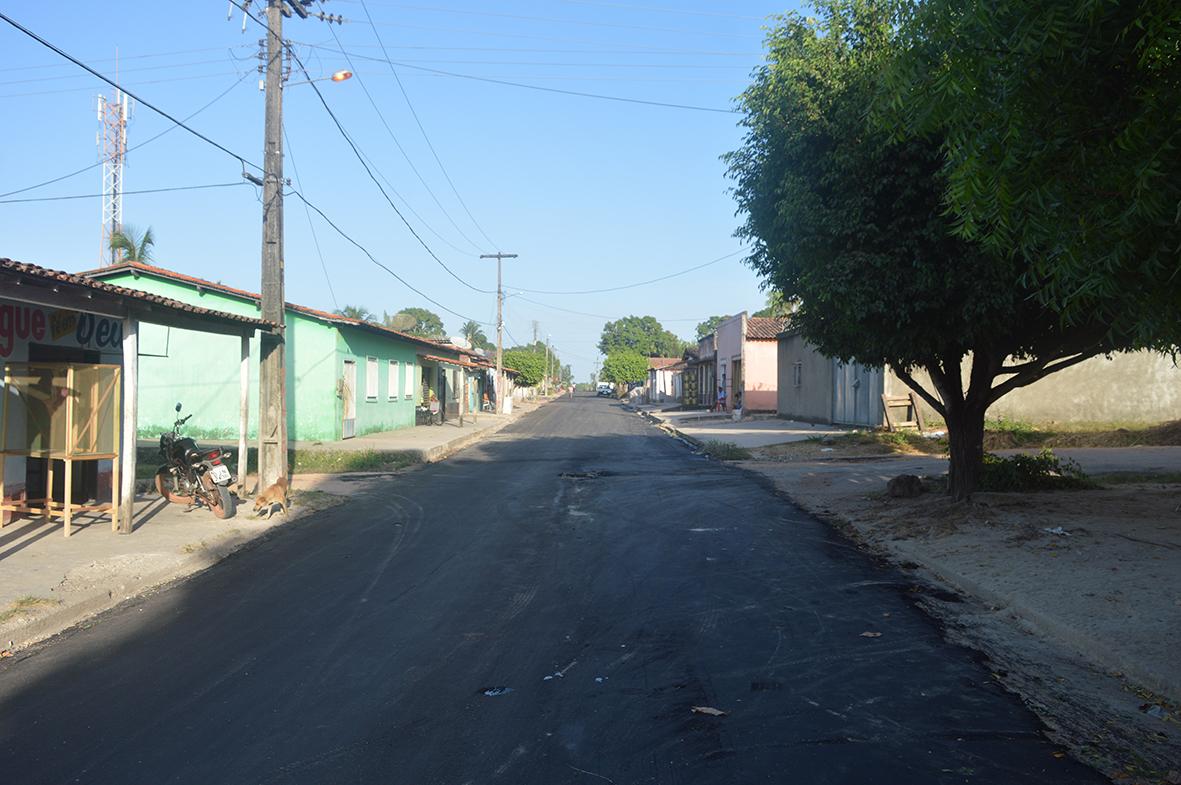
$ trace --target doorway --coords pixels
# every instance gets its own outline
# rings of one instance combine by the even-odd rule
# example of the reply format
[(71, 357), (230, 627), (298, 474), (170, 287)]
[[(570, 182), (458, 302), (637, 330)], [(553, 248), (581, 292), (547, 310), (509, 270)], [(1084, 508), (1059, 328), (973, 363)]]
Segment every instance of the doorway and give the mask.
[(881, 424), (880, 402), (884, 384), (882, 369), (858, 363), (843, 363), (834, 359), (833, 422), (839, 424), (870, 426), (876, 426)]
[(356, 431), (357, 391), (357, 369), (355, 360), (343, 360), (343, 374), (341, 394), (343, 406), (342, 433), (342, 439), (354, 438)]

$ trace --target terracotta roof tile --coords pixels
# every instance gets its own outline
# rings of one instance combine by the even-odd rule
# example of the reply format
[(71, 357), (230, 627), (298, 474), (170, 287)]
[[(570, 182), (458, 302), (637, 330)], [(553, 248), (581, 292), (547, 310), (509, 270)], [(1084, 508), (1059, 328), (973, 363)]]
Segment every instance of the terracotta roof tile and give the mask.
[(273, 324), (260, 318), (250, 317), (192, 305), (173, 299), (136, 289), (111, 284), (78, 274), (69, 273), (20, 262), (7, 258), (0, 258), (0, 270), (9, 271), (32, 277), (59, 282), (141, 302), (203, 316), (207, 316), (225, 321), (232, 321), (266, 328), (273, 327)]
[(663, 369), (681, 362), (681, 358), (657, 357), (648, 357), (648, 369)]
[[(256, 301), (261, 299), (259, 294), (160, 267), (139, 262), (124, 262), (119, 264), (87, 271), (79, 274), (91, 280), (105, 275), (131, 270), (192, 284), (200, 288), (205, 288)], [(409, 334), (371, 322), (292, 303), (286, 302), (286, 308), (330, 323), (351, 325), (377, 332), (390, 334), (408, 341), (431, 347), (463, 352), (459, 347), (452, 347), (441, 342)]]
[(773, 340), (787, 327), (787, 320), (765, 317), (749, 317), (747, 321), (746, 338), (754, 340)]

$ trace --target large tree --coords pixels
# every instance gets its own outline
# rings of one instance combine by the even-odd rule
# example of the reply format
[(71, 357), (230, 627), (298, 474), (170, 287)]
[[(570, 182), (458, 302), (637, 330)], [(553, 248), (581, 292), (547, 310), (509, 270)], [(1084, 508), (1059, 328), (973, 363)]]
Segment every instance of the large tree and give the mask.
[(648, 361), (646, 357), (634, 351), (620, 350), (607, 355), (604, 361), (601, 376), (604, 380), (616, 384), (622, 384), (642, 382), (648, 377)]
[(483, 330), (481, 324), (473, 320), (469, 320), (462, 325), (461, 330), (461, 334), (469, 343), (473, 349), (494, 349), (495, 345), (490, 342)]
[(503, 354), (503, 363), (506, 368), (510, 368), (518, 373), (516, 383), (521, 386), (533, 387), (539, 385), (545, 377), (546, 371), (546, 360), (545, 355), (526, 348), (507, 349)]
[(868, 112), (881, 87), (881, 74), (899, 49), (899, 4), (890, 0), (829, 0), (817, 3), (815, 20), (794, 13), (780, 18), (768, 37), (768, 59), (741, 98), (746, 134), (743, 146), (726, 157), (744, 223), (737, 233), (753, 243), (749, 264), (789, 301), (799, 303), (792, 322), (823, 354), (873, 365), (890, 365), (947, 423), (950, 445), (949, 493), (963, 499), (977, 487), (983, 464), (983, 422), (988, 406), (1010, 391), (1094, 355), (1129, 345), (1126, 339), (1115, 340), (1107, 322), (1091, 318), (1068, 325), (1038, 297), (1037, 279), (1028, 264), (955, 235), (944, 202), (943, 157), (938, 136), (912, 135), (902, 139)]
[(938, 134), (945, 157), (946, 197), (961, 236), (978, 241), (1000, 256), (1016, 256), (1029, 265), (1027, 279), (1036, 283), (1038, 296), (1076, 323), (1098, 317), (1134, 334), (1139, 343), (1169, 350), (1180, 340), (1181, 274), (1181, 136), (1181, 2), (1169, 0), (926, 0), (910, 6), (902, 24), (902, 52), (889, 69), (886, 120), (907, 134)]
[(720, 324), (729, 318), (729, 316), (723, 315), (716, 315), (710, 317), (702, 322), (697, 324), (695, 334), (698, 340), (704, 338), (714, 332)]
[(386, 326), (417, 336), (435, 340), (444, 340), (447, 336), (442, 319), (438, 314), (427, 309), (418, 307), (407, 307), (392, 315), (385, 314), (384, 319)]
[(664, 329), (660, 322), (650, 316), (627, 316), (615, 321), (607, 322), (604, 326), (598, 346), (599, 351), (605, 355), (620, 351), (630, 351), (646, 356), (681, 356), (686, 344), (673, 333)]

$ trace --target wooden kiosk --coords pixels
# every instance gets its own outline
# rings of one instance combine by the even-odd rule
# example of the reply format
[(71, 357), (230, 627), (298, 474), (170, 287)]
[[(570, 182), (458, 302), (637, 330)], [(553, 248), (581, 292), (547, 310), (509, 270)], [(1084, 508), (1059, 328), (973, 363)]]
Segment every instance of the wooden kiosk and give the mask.
[[(79, 511), (109, 515), (113, 531), (119, 531), (121, 367), (116, 364), (44, 363), (6, 363), (3, 367), (3, 385), (0, 389), (0, 510), (42, 516), (47, 522), (54, 517), (62, 517), (65, 536), (71, 536), (73, 515)], [(44, 497), (6, 500), (4, 493), (5, 464), (10, 457), (46, 460)], [(91, 461), (111, 461), (110, 501), (85, 500), (75, 504), (73, 493), (75, 463)], [(55, 463), (63, 470), (63, 500), (57, 501), (54, 497)]]

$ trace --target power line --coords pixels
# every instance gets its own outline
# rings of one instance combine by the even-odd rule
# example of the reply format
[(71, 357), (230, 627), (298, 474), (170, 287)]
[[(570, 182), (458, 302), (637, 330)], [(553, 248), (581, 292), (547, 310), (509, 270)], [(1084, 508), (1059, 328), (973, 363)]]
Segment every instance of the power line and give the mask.
[(729, 254), (689, 268), (648, 280), (620, 286), (588, 290), (573, 290), (561, 291), (528, 289), (509, 285), (509, 288), (516, 289), (522, 292), (553, 295), (580, 295), (605, 293), (619, 291), (648, 285), (684, 275), (727, 260), (745, 252), (741, 249)]
[[(185, 54), (192, 54), (213, 51), (223, 51), (227, 48), (218, 46), (184, 50), (175, 50), (167, 52), (132, 55), (121, 54), (115, 58), (94, 58), (89, 60), (93, 63), (145, 59), (160, 57), (168, 57)], [(15, 66), (0, 68), (0, 72), (24, 70), (44, 70), (50, 68), (66, 67), (61, 63)], [(252, 47), (252, 44), (241, 44), (229, 48), (229, 50)]]
[[(159, 188), (122, 191), (123, 195), (149, 194), (180, 191), (186, 191), (217, 188), (222, 188), (247, 185), (244, 181), (239, 180), (234, 182), (184, 186), (163, 187)], [(0, 204), (7, 204), (72, 200), (92, 198), (100, 198), (106, 194), (94, 194), (70, 195), (47, 197), (37, 197), (16, 199), (0, 200)]]
[[(309, 226), (315, 248), (335, 310), (339, 310), (339, 306), (332, 286), (331, 277), (328, 272), (308, 206), (304, 202), (304, 210)], [(284, 143), (287, 156), (291, 163), (297, 187), (302, 191), (302, 185), (289, 139), (284, 126), (283, 131)]]
[(397, 137), (392, 130), (357, 70), (353, 65), (351, 57), (344, 49), (335, 31), (329, 24), (329, 29), (333, 36), (366, 97), (379, 118), (387, 133), (414, 173), (440, 210), (463, 239), (479, 252), (480, 247), (463, 232), (445, 208), (417, 168)]
[[(151, 71), (176, 68), (186, 68), (198, 65), (206, 65), (216, 63), (226, 63), (225, 58), (219, 58), (174, 64), (159, 64), (134, 68), (121, 69), (126, 72)], [(0, 86), (11, 85), (84, 78), (82, 74), (63, 74), (63, 75), (39, 77), (6, 81), (0, 82)]]
[(761, 17), (685, 9), (651, 6), (643, 6), (624, 3), (602, 2), (594, 2), (590, 0), (563, 0), (561, 1), (570, 4), (611, 8), (619, 8), (632, 10), (700, 16), (729, 18), (764, 22), (765, 17)]
[[(132, 83), (139, 86), (184, 81), (191, 81), (216, 78), (229, 75), (236, 75), (238, 71), (220, 71), (216, 73), (191, 75), (139, 81)], [(52, 95), (92, 91), (94, 88), (88, 86), (56, 89), (52, 90), (38, 90), (15, 93), (1, 94), (0, 98), (13, 98)]]
[[(553, 49), (518, 47), (435, 46), (429, 45), (392, 45), (387, 48), (398, 50), (433, 51), (486, 52), (531, 53), (556, 54), (608, 54), (631, 55), (682, 55), (761, 58), (765, 53), (757, 51), (752, 52), (658, 48), (636, 49)], [(368, 49), (382, 48), (376, 45), (354, 44), (355, 48)], [(298, 42), (304, 45), (316, 47), (320, 45), (304, 42)]]
[(140, 104), (149, 108), (195, 136), (239, 161), (244, 166), (250, 166), (261, 171), (260, 167), (203, 134), (197, 131), (158, 107), (135, 94), (128, 91), (120, 85), (17, 22), (0, 11), (0, 18), (18, 30), (47, 48), (83, 69), (110, 86), (122, 91)]
[(724, 114), (738, 114), (740, 110), (700, 106), (616, 96), (535, 85), (495, 78), (455, 72), (365, 55), (352, 54), (359, 59), (388, 63), (392, 65), (433, 74), (503, 85), (538, 91), (619, 102)]
[[(523, 300), (538, 306), (549, 309), (580, 316), (610, 320), (614, 320), (621, 317), (615, 316), (585, 312), (555, 306), (528, 298), (522, 295), (517, 295)], [(673, 318), (657, 319), (661, 322), (680, 322), (701, 321), (697, 316), (690, 318)]]
[(365, 0), (361, 0), (361, 4), (376, 39), (381, 49), (388, 66), (427, 145), (456, 198), (473, 224), (488, 243), (493, 247), (498, 247), (476, 220), (454, 184), (452, 179), (443, 164), (396, 70), (389, 61), (389, 56), (383, 40), (374, 24)]
[[(0, 198), (9, 196), (40, 188), (75, 176), (102, 165), (103, 161), (98, 161), (67, 174), (39, 183), (1, 194)], [(227, 95), (245, 79), (250, 75), (249, 71), (241, 76), (231, 85), (211, 100), (184, 118), (186, 122), (204, 111)], [(137, 144), (127, 148), (126, 153), (138, 149), (174, 130), (178, 126), (170, 125), (162, 131)]]

